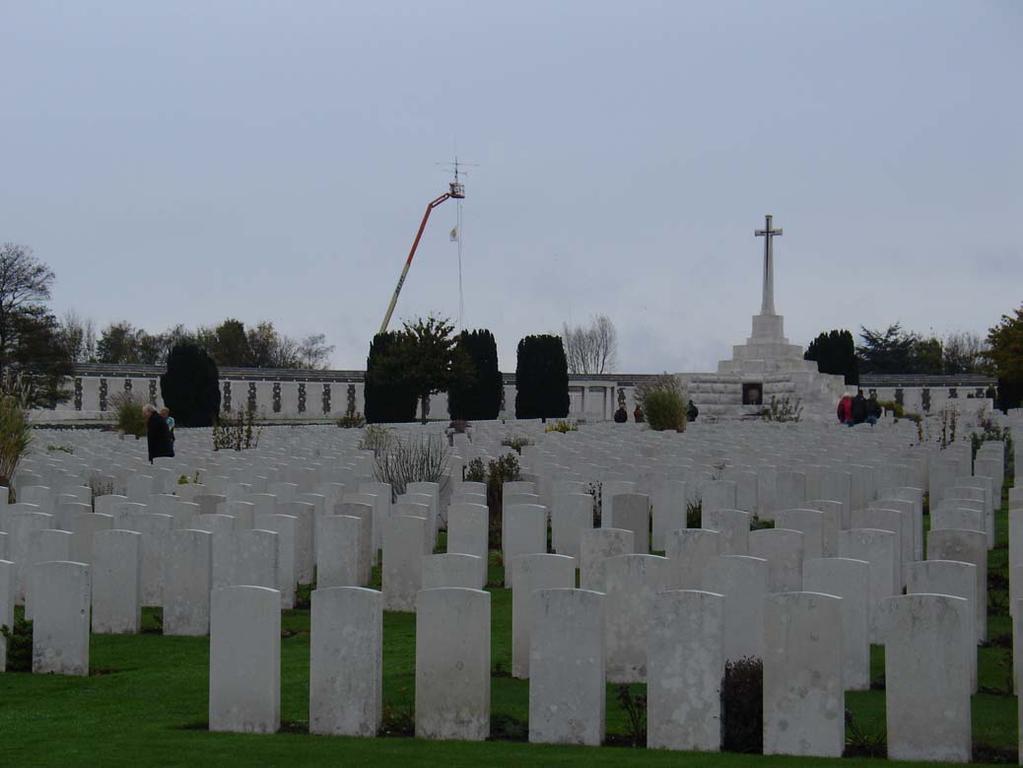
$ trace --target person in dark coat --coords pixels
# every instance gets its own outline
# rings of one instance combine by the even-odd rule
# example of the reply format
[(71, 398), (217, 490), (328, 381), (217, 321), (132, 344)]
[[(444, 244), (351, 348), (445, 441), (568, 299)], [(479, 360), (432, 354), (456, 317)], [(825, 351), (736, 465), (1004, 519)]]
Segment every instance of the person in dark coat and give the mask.
[(699, 411), (697, 407), (694, 403), (692, 399), (689, 399), (687, 407), (687, 422), (694, 422), (697, 418), (699, 414)]
[(148, 454), (151, 464), (156, 457), (174, 457), (173, 443), (167, 422), (157, 411), (154, 405), (146, 405), (143, 409), (143, 414), (146, 421), (147, 431)]
[(866, 421), (872, 426), (876, 424), (883, 414), (883, 410), (877, 399), (876, 393), (872, 393), (870, 397), (867, 401), (867, 412)]
[(863, 395), (862, 390), (859, 390), (852, 403), (852, 417), (854, 424), (859, 424), (863, 423), (867, 420), (868, 412), (867, 402)]

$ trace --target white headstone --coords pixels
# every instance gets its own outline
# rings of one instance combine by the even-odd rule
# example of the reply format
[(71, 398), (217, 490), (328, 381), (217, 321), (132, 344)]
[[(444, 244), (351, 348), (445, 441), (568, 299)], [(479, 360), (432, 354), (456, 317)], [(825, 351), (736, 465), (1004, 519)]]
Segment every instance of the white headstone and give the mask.
[(981, 641), (987, 640), (987, 573), (988, 569), (987, 536), (984, 532), (953, 529), (932, 530), (927, 538), (927, 559), (963, 561), (977, 566), (976, 581), (977, 592), (973, 607), (975, 611), (975, 628)]
[(724, 596), (725, 602), (724, 612), (725, 628), (724, 653), (726, 661), (736, 661), (745, 656), (762, 657), (763, 625), (763, 599), (767, 592), (768, 564), (766, 560), (750, 556), (726, 555), (717, 558), (708, 563), (703, 580), (704, 589)]
[(885, 680), (888, 757), (895, 760), (918, 760), (952, 762), (969, 762), (971, 758), (971, 723), (970, 672), (965, 650), (971, 627), (968, 617), (969, 606), (964, 599), (948, 595), (908, 594), (887, 599), (885, 607)]
[(318, 588), (311, 594), (311, 612), (309, 730), (315, 734), (372, 737), (378, 733), (382, 717), (382, 594), (376, 591), (357, 587)]
[(841, 757), (845, 746), (845, 705), (842, 672), (843, 668), (841, 598), (809, 591), (768, 595), (765, 601), (763, 675), (764, 753), (824, 757)]
[(584, 590), (605, 592), (604, 563), (607, 558), (633, 552), (634, 536), (631, 531), (609, 528), (598, 528), (584, 531), (580, 540), (580, 557), (579, 561), (580, 577), (580, 587)]
[(91, 582), (89, 565), (65, 561), (39, 562), (31, 566), (31, 576), (35, 606), (33, 617), (33, 646), (32, 673), (87, 676), (89, 671), (89, 637)]
[(382, 588), (385, 610), (411, 612), (415, 610), (416, 593), (420, 591), (422, 582), (422, 543), (426, 530), (427, 521), (420, 517), (397, 515), (389, 520), (384, 530), (383, 541)]
[(702, 588), (704, 570), (709, 562), (720, 554), (720, 534), (716, 531), (705, 529), (696, 529), (682, 528), (668, 534), (666, 555), (668, 559), (667, 588), (674, 590), (698, 590)]
[(135, 634), (141, 630), (142, 589), (141, 584), (142, 562), (142, 534), (124, 530), (106, 530), (95, 533), (93, 545), (92, 586), (92, 632), (98, 634)]
[(212, 533), (193, 529), (173, 530), (169, 535), (164, 574), (163, 634), (167, 635), (202, 636), (209, 632), (210, 618), (210, 594), (212, 587), (213, 561)]
[(257, 733), (274, 733), (280, 727), (280, 676), (281, 596), (277, 590), (259, 586), (233, 586), (214, 590), (211, 599), (209, 696), (209, 731)]
[(535, 592), (542, 589), (571, 588), (575, 587), (575, 575), (574, 558), (562, 555), (548, 554), (521, 555), (516, 564), (514, 579), (512, 587), (512, 676), (526, 680), (529, 676), (532, 612), (532, 600)]
[(491, 669), (490, 594), (481, 590), (443, 588), (423, 590), (417, 595), (415, 683), (415, 734), (417, 738), (480, 741), (489, 738), (490, 728)]
[(719, 751), (721, 742), (721, 684), (724, 668), (723, 644), (724, 638), (724, 597), (715, 593), (679, 590), (660, 592), (654, 601), (649, 634), (647, 700), (647, 746), (651, 748), (712, 752)]
[(531, 632), (529, 701), (529, 742), (534, 743), (569, 744), (600, 746), (604, 738), (606, 705), (603, 594), (582, 589), (552, 589), (535, 591), (533, 598), (533, 618)]
[(803, 581), (805, 590), (841, 597), (842, 650), (844, 659), (843, 678), (845, 690), (864, 691), (870, 689), (870, 650), (869, 627), (870, 567), (867, 561), (836, 557), (804, 560)]

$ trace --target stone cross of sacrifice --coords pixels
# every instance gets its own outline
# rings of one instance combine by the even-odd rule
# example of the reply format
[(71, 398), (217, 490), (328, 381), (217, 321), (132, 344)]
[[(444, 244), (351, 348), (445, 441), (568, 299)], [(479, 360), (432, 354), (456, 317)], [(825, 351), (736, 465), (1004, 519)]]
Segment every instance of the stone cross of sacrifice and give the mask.
[(773, 237), (783, 235), (783, 229), (772, 229), (772, 215), (768, 214), (765, 218), (765, 228), (761, 230), (755, 230), (755, 237), (765, 237), (763, 276), (763, 293), (761, 315), (772, 315), (776, 314), (774, 306), (773, 279)]

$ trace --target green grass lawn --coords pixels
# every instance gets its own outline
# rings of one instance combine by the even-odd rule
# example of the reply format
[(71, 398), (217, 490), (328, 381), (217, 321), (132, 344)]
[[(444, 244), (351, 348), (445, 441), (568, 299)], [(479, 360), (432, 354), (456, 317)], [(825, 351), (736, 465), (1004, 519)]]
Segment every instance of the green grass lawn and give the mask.
[[(347, 764), (476, 766), (497, 764), (576, 765), (684, 765), (688, 766), (815, 765), (834, 761), (727, 754), (673, 753), (619, 746), (596, 748), (535, 746), (527, 744), (528, 683), (508, 677), (511, 664), (511, 591), (492, 588), (492, 740), (484, 743), (428, 742), (392, 735), (367, 740), (308, 735), (309, 611), (297, 610), (284, 613), (281, 668), (282, 733), (265, 737), (207, 732), (208, 638), (164, 637), (158, 633), (156, 614), (146, 611), (146, 633), (136, 636), (92, 636), (91, 676), (83, 679), (13, 673), (0, 675), (0, 767), (30, 765), (264, 765)], [(979, 650), (981, 692), (973, 697), (973, 729), (977, 759), (1015, 763), (1017, 736), (1016, 699), (1011, 693), (1011, 627), (1007, 614), (1007, 520), (1005, 500), (998, 518), (997, 548), (991, 552), (990, 645)], [(401, 733), (408, 729), (414, 692), (415, 621), (413, 614), (384, 614), (384, 681), (385, 731)], [(846, 704), (859, 731), (878, 737), (884, 729), (884, 691), (847, 693)], [(607, 733), (611, 742), (624, 743), (629, 735), (628, 718), (615, 697), (615, 686), (608, 686)], [(872, 678), (877, 686), (883, 685), (883, 648), (872, 649)], [(883, 764), (874, 758), (843, 758), (839, 765)], [(491, 566), (490, 583), (500, 583), (500, 567)]]

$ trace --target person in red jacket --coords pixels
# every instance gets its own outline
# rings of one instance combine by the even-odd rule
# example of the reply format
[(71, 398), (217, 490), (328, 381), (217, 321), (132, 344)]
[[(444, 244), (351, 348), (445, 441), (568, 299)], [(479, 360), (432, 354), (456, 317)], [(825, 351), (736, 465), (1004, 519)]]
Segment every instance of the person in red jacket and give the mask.
[(849, 395), (845, 395), (840, 400), (837, 407), (837, 416), (840, 423), (850, 426), (854, 426), (853, 413), (852, 414), (853, 398)]

